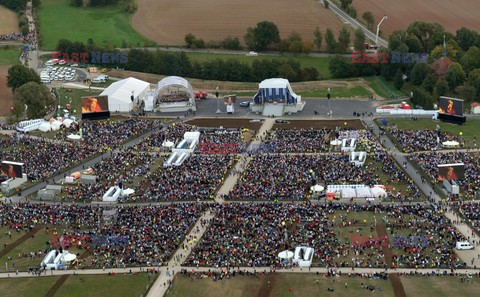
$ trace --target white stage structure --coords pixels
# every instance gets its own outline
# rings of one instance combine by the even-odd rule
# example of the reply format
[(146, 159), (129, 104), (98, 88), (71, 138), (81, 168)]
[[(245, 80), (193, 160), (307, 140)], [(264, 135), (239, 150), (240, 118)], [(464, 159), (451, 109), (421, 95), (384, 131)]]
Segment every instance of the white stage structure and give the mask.
[(28, 132), (33, 131), (38, 129), (38, 127), (45, 121), (42, 119), (34, 119), (36, 120), (31, 120), (23, 121), (19, 122), (16, 128), (17, 131), (24, 132)]
[(346, 152), (352, 152), (355, 150), (356, 146), (356, 138), (350, 138), (348, 139), (342, 139), (342, 144), (341, 151)]
[[(58, 269), (65, 268), (65, 265), (76, 259), (76, 255), (70, 253), (66, 250), (63, 250), (60, 254), (60, 252), (56, 250), (52, 250), (45, 256), (41, 263), (41, 267), (45, 267), (48, 269)], [(60, 240), (61, 242), (62, 238), (61, 236)]]
[(294, 93), (287, 79), (279, 78), (270, 78), (262, 81), (259, 85), (259, 89), (257, 93), (253, 98), (253, 103), (251, 107), (252, 112), (261, 113), (265, 116), (282, 116), (285, 114), (290, 114), (299, 112), (303, 110), (305, 103), (301, 100), (301, 96)]
[[(184, 78), (176, 76), (168, 76), (158, 82), (157, 86), (152, 98), (148, 98), (148, 107), (154, 106), (154, 111), (167, 112), (175, 112), (196, 111), (195, 97), (192, 85)], [(176, 98), (178, 100), (171, 100)]]
[[(108, 103), (110, 112), (129, 112), (133, 110), (136, 105), (140, 105), (142, 101), (146, 100), (147, 93), (150, 89), (150, 83), (131, 77), (128, 78), (124, 79), (113, 83), (102, 92), (99, 96), (108, 96)], [(131, 100), (133, 95), (133, 101)]]
[[(314, 249), (309, 247), (303, 246), (299, 246), (295, 248), (295, 251), (293, 259), (293, 263), (296, 264), (301, 267), (310, 267), (312, 263), (314, 253)], [(301, 257), (301, 252), (303, 252), (303, 257)]]
[(367, 153), (365, 152), (356, 152), (352, 151), (350, 154), (349, 159), (349, 161), (355, 164), (355, 166), (363, 166), (366, 160)]
[(108, 191), (103, 195), (102, 200), (104, 202), (117, 202), (118, 199), (122, 193), (122, 189), (121, 189), (117, 186), (113, 186), (115, 187), (110, 187)]
[(179, 166), (194, 152), (197, 145), (198, 145), (200, 136), (200, 132), (195, 131), (193, 132), (185, 132), (183, 140), (178, 144), (176, 148), (172, 148), (172, 153), (167, 160), (163, 165), (165, 167), (175, 166)]
[(387, 194), (383, 185), (376, 185), (372, 187), (369, 187), (363, 184), (358, 184), (356, 185), (328, 185), (326, 193), (330, 193), (339, 194), (341, 198), (347, 198), (345, 199), (356, 198), (363, 198), (367, 199), (376, 198), (386, 198)]

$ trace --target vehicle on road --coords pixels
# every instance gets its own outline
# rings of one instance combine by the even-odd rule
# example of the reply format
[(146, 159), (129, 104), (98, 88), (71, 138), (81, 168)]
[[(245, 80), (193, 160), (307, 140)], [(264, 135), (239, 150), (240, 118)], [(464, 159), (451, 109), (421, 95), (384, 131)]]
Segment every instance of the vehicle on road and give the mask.
[(258, 53), (254, 51), (250, 51), (247, 55), (248, 56), (258, 56)]
[(250, 101), (244, 101), (239, 104), (241, 107), (249, 107), (250, 105)]

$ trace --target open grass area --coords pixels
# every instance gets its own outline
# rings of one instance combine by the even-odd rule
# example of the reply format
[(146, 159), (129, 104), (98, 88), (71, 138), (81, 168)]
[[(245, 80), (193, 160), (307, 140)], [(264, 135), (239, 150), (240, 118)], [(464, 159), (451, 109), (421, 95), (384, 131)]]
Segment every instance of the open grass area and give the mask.
[(56, 48), (57, 44), (60, 39), (67, 39), (73, 41), (80, 41), (86, 43), (89, 38), (93, 39), (95, 43), (101, 46), (116, 47), (121, 47), (124, 39), (128, 46), (135, 47), (149, 45), (153, 43), (135, 31), (130, 24), (130, 15), (122, 11), (117, 7), (113, 6), (101, 7), (83, 7), (79, 8), (71, 6), (68, 0), (43, 0), (38, 13), (39, 17), (40, 33), (43, 41), (41, 48), (47, 50), (52, 50)]
[(9, 46), (7, 47), (0, 47), (0, 66), (16, 64), (19, 63), (19, 59), (20, 55), (21, 47), (15, 46)]
[(0, 279), (0, 295), (3, 297), (32, 297), (45, 296), (48, 291), (59, 278), (59, 276), (50, 276), (48, 277), (44, 277), (18, 278)]
[(439, 125), (442, 131), (449, 133), (453, 135), (460, 135), (460, 131), (461, 132), (467, 146), (473, 147), (475, 142), (475, 137), (479, 135), (480, 127), (480, 120), (468, 119), (464, 125), (457, 125), (455, 124), (442, 122), (424, 118), (418, 118), (418, 120), (414, 121), (407, 118), (388, 118), (388, 126), (395, 125), (398, 129), (413, 130), (426, 129), (435, 130), (437, 124)]
[(98, 95), (103, 91), (99, 90), (77, 89), (71, 88), (73, 89), (67, 88), (58, 89), (60, 97), (60, 105), (64, 108), (68, 102), (72, 106), (71, 114), (76, 115), (81, 115), (81, 97), (86, 96)]
[(285, 60), (292, 59), (299, 62), (302, 68), (307, 67), (315, 67), (318, 71), (321, 79), (329, 79), (331, 76), (328, 68), (331, 57), (317, 57), (298, 55), (300, 56), (291, 56), (287, 55), (277, 56), (270, 55), (250, 56), (239, 54), (219, 54), (201, 53), (187, 52), (186, 54), (192, 61), (196, 61), (201, 62), (208, 61), (216, 59), (234, 59), (240, 62), (245, 63), (251, 64), (254, 60), (271, 59)]
[(147, 273), (141, 273), (137, 274), (117, 274), (110, 276), (106, 275), (82, 275), (70, 276), (60, 288), (54, 296), (77, 297), (97, 297), (111, 296), (134, 297), (140, 296), (144, 293), (147, 286), (153, 280), (155, 275), (148, 276)]
[(460, 277), (452, 277), (448, 276), (442, 277), (432, 277), (410, 276), (402, 276), (401, 279), (403, 285), (407, 296), (424, 297), (434, 296), (437, 297), (464, 296), (476, 296), (480, 290), (480, 281), (477, 277), (473, 277), (473, 281), (471, 283), (461, 282)]
[[(3, 250), (5, 244), (9, 245), (10, 244), (14, 242), (19, 238), (26, 234), (27, 233), (23, 230), (19, 231), (16, 231), (7, 227), (0, 227), (0, 251)], [(9, 234), (10, 231), (10, 236)]]
[(405, 96), (405, 94), (401, 91), (397, 90), (394, 86), (392, 82), (386, 81), (383, 77), (379, 76), (373, 77), (365, 77), (365, 79), (369, 84), (372, 89), (380, 96), (386, 99), (391, 99), (391, 95), (399, 97), (401, 96)]
[[(380, 280), (375, 280), (344, 277), (336, 278), (334, 283), (332, 278), (326, 278), (322, 275), (297, 273), (284, 273), (272, 275), (254, 277), (252, 276), (237, 276), (219, 281), (214, 281), (210, 278), (192, 281), (189, 277), (177, 276), (171, 288), (167, 294), (168, 297), (187, 297), (191, 296), (202, 297), (214, 297), (218, 296), (241, 297), (273, 296), (278, 297), (293, 297), (328, 296), (350, 297), (351, 296), (394, 296), (393, 290), (390, 281)], [(361, 288), (361, 283), (374, 286), (378, 289), (374, 292)], [(328, 292), (326, 288), (333, 288), (334, 292)], [(267, 287), (267, 281), (270, 281), (272, 287)], [(262, 290), (262, 285), (268, 288)], [(259, 293), (264, 291), (265, 295)]]
[[(364, 98), (372, 95), (368, 90), (361, 86), (355, 86), (351, 88), (344, 87), (336, 88), (331, 91), (331, 98), (347, 98), (362, 97)], [(294, 92), (298, 95), (300, 95), (304, 98), (327, 98), (328, 88), (322, 89), (317, 89), (310, 91), (302, 91)], [(236, 92), (235, 94), (240, 97), (253, 97), (257, 92)]]

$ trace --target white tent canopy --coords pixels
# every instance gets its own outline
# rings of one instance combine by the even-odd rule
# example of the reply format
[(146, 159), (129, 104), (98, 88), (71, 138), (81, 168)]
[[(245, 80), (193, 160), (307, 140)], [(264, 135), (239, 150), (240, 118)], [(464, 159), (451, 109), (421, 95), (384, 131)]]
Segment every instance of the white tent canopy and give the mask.
[(315, 192), (320, 192), (324, 190), (324, 187), (320, 185), (317, 184), (317, 185), (312, 186), (310, 189)]
[(293, 252), (287, 250), (280, 252), (278, 255), (279, 258), (282, 259), (289, 259), (293, 258), (294, 254)]
[(128, 78), (118, 81), (112, 84), (101, 93), (100, 96), (108, 96), (109, 109), (113, 112), (117, 111), (122, 112), (128, 112), (132, 110), (134, 105), (131, 100), (132, 92), (136, 102), (138, 103), (145, 99), (146, 93), (150, 88), (150, 83), (131, 77)]
[(192, 85), (185, 79), (181, 77), (175, 76), (168, 76), (158, 82), (155, 92), (155, 98), (157, 98), (161, 91), (166, 88), (171, 87), (179, 87), (183, 89), (188, 93), (189, 97), (193, 99), (194, 97), (194, 93)]

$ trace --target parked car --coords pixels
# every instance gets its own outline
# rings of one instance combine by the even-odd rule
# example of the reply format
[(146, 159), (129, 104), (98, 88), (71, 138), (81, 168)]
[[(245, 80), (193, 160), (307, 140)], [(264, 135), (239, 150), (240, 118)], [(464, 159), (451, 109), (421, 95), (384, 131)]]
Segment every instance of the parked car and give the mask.
[(250, 101), (244, 101), (239, 104), (241, 107), (249, 107), (250, 105)]
[(247, 55), (248, 56), (258, 56), (258, 53), (254, 51), (250, 51)]

